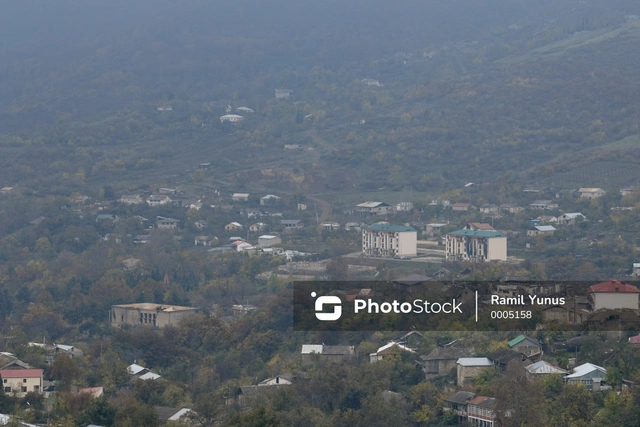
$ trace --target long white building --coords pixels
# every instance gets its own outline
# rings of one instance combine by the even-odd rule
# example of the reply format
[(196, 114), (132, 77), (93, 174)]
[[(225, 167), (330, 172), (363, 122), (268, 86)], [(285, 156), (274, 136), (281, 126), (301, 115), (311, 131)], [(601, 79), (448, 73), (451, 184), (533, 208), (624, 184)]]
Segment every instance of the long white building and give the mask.
[(362, 246), (363, 254), (369, 256), (387, 257), (402, 256), (415, 256), (417, 253), (417, 231), (411, 227), (385, 224), (374, 224), (367, 227), (362, 230)]
[(507, 237), (501, 233), (496, 231), (474, 230), (463, 229), (446, 234), (446, 261), (507, 261)]

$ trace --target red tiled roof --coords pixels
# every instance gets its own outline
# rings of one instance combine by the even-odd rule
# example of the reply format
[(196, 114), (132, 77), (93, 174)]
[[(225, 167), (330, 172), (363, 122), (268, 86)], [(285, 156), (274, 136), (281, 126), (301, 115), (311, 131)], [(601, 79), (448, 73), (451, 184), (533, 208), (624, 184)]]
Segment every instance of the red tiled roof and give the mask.
[(637, 287), (614, 279), (610, 279), (609, 281), (597, 284), (590, 287), (587, 290), (588, 293), (640, 293), (640, 291)]
[(635, 344), (640, 343), (640, 335), (635, 336), (631, 337), (628, 340), (629, 343), (631, 343)]
[(16, 369), (14, 370), (0, 370), (0, 375), (3, 379), (14, 378), (27, 378), (42, 377), (42, 369)]

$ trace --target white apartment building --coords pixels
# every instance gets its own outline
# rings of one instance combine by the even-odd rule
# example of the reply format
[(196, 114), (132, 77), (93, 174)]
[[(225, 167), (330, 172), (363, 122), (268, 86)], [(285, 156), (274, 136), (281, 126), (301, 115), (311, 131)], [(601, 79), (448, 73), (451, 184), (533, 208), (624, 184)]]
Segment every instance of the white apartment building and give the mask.
[(446, 261), (507, 261), (507, 237), (501, 233), (496, 231), (474, 230), (463, 229), (446, 234)]
[(369, 256), (389, 257), (400, 256), (415, 256), (417, 253), (417, 232), (413, 227), (384, 224), (374, 224), (367, 227), (362, 230), (362, 246), (363, 254)]

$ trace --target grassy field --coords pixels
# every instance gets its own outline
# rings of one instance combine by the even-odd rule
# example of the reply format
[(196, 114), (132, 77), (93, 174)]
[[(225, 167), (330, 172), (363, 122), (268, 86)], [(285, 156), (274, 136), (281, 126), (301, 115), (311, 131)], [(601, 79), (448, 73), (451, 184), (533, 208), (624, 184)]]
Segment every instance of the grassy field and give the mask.
[(617, 37), (629, 37), (640, 38), (640, 23), (636, 21), (630, 21), (630, 22), (612, 27), (603, 28), (591, 31), (586, 31), (575, 33), (563, 40), (533, 49), (521, 54), (504, 57), (494, 62), (497, 64), (515, 64), (539, 60), (547, 57), (560, 56), (564, 54), (569, 50), (586, 46), (590, 44), (597, 43), (610, 40)]

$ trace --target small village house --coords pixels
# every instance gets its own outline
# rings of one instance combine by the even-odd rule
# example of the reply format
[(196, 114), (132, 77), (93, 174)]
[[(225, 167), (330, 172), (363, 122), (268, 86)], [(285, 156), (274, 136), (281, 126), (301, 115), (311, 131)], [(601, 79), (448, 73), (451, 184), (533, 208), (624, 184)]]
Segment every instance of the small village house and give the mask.
[(387, 357), (391, 355), (400, 351), (403, 351), (411, 353), (416, 353), (415, 351), (401, 344), (395, 342), (391, 342), (379, 348), (376, 352), (369, 355), (370, 363), (373, 363), (384, 360)]
[(245, 119), (244, 118), (244, 117), (239, 115), (233, 114), (227, 114), (220, 117), (221, 124), (222, 123), (227, 122), (234, 123), (238, 123)]
[(580, 197), (583, 198), (592, 199), (601, 197), (605, 195), (606, 191), (600, 188), (580, 188), (578, 191)]
[(276, 203), (281, 199), (280, 197), (275, 195), (270, 194), (260, 198), (260, 202), (259, 202), (261, 206), (267, 206), (272, 205)]
[(372, 216), (385, 215), (389, 214), (391, 211), (391, 206), (383, 202), (368, 201), (368, 202), (361, 203), (356, 206), (356, 212), (361, 215), (368, 215)]
[(529, 378), (536, 377), (540, 377), (546, 375), (558, 374), (564, 376), (568, 373), (566, 371), (545, 361), (540, 361), (524, 367)]
[(553, 234), (556, 230), (556, 228), (550, 225), (537, 225), (527, 230), (527, 236), (532, 237), (534, 237), (540, 235), (553, 235)]
[(568, 384), (582, 384), (590, 390), (597, 391), (600, 389), (606, 378), (607, 372), (605, 368), (590, 363), (586, 363), (574, 368), (572, 373), (565, 377), (565, 382)]
[(302, 220), (295, 219), (293, 220), (280, 220), (280, 225), (284, 226), (285, 229), (289, 229), (302, 228), (304, 227)]
[(427, 355), (421, 356), (419, 363), (427, 378), (434, 376), (446, 375), (457, 369), (457, 361), (462, 358), (472, 358), (475, 354), (474, 350), (465, 346), (460, 340), (457, 340), (436, 348)]
[(120, 203), (127, 204), (131, 204), (135, 205), (139, 204), (143, 204), (144, 202), (143, 198), (139, 195), (137, 194), (134, 194), (130, 195), (122, 195), (120, 199), (119, 200)]
[(507, 343), (510, 349), (521, 353), (530, 359), (541, 356), (542, 352), (542, 348), (540, 344), (537, 340), (521, 334)]
[(293, 93), (293, 90), (289, 89), (275, 89), (275, 99), (286, 99), (290, 97), (291, 93)]
[(232, 196), (232, 200), (238, 202), (247, 202), (249, 199), (249, 193), (234, 193)]
[(327, 222), (324, 222), (320, 225), (322, 230), (327, 231), (335, 231), (340, 229), (340, 224), (336, 222), (329, 221), (325, 221)]
[(591, 299), (594, 311), (605, 309), (615, 310), (618, 309), (626, 309), (639, 310), (639, 301), (640, 291), (637, 287), (614, 279), (591, 286), (586, 290)]
[(279, 236), (271, 235), (263, 235), (258, 237), (258, 245), (262, 247), (269, 247), (280, 244), (283, 242)]
[(178, 227), (179, 220), (173, 218), (169, 218), (163, 217), (158, 216), (157, 219), (156, 223), (156, 227), (159, 229), (163, 229), (176, 230)]
[(301, 351), (301, 357), (304, 362), (308, 362), (313, 360), (313, 356), (316, 355), (322, 359), (340, 363), (357, 359), (357, 352), (354, 346), (341, 345), (333, 346), (321, 344), (322, 345), (317, 345), (303, 344)]
[(241, 230), (243, 229), (243, 225), (237, 222), (232, 222), (226, 225), (225, 226), (225, 231), (232, 231)]
[(147, 200), (147, 204), (150, 206), (154, 207), (164, 205), (166, 205), (172, 202), (172, 201), (168, 196), (162, 195), (151, 195)]
[(43, 384), (43, 371), (40, 369), (7, 369), (5, 370), (0, 370), (0, 377), (4, 393), (11, 394), (15, 392), (17, 396), (21, 397), (25, 395), (29, 392), (39, 393), (42, 392)]
[(564, 213), (557, 218), (558, 224), (563, 225), (575, 225), (577, 221), (586, 219), (584, 215), (580, 213)]
[(459, 202), (451, 205), (452, 210), (455, 211), (460, 212), (464, 212), (476, 209), (476, 208), (473, 204), (465, 202)]
[(486, 370), (492, 369), (494, 365), (491, 360), (485, 357), (467, 357), (465, 358), (459, 358), (456, 363), (457, 369), (457, 385), (461, 387), (470, 382), (476, 377)]

